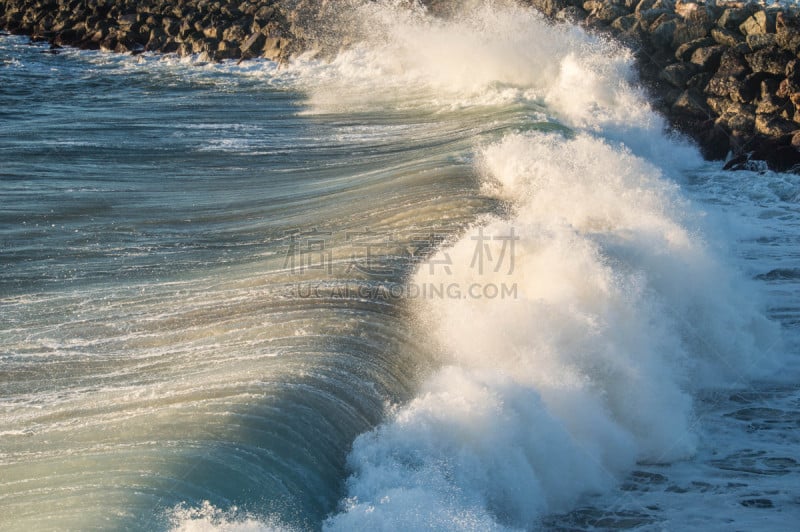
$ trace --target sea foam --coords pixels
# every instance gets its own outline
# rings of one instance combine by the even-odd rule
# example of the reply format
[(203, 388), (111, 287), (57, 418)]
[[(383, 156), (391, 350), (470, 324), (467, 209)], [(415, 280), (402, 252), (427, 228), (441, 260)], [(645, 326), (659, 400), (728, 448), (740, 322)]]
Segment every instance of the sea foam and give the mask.
[[(480, 105), (512, 86), (518, 96), (544, 104), (551, 119), (570, 128), (568, 133), (516, 132), (476, 149), (475, 163), (487, 193), (508, 202), (512, 215), (487, 219), (431, 261), (450, 268), (420, 268), (414, 283), (456, 283), (465, 297), (427, 299), (418, 308), (419, 326), (439, 344), (444, 365), (422, 383), (416, 399), (392, 409), (385, 423), (355, 441), (348, 461), (353, 472), (339, 513), (325, 521), (329, 530), (478, 530), (531, 527), (544, 514), (569, 510), (585, 495), (609, 489), (640, 460), (661, 463), (689, 458), (696, 449), (691, 393), (701, 387), (738, 384), (771, 370), (780, 339), (775, 326), (764, 318), (756, 292), (705, 239), (714, 229), (699, 210), (683, 197), (677, 184), (682, 172), (702, 164), (693, 147), (664, 133), (664, 124), (634, 85), (629, 54), (573, 28), (549, 24), (529, 9), (484, 2), (452, 22), (395, 16), (374, 71), (387, 73), (392, 82), (427, 87), (439, 97)], [(473, 286), (514, 287), (513, 297), (469, 297)], [(361, 76), (338, 65), (341, 84)], [(386, 19), (386, 6), (370, 8)]]

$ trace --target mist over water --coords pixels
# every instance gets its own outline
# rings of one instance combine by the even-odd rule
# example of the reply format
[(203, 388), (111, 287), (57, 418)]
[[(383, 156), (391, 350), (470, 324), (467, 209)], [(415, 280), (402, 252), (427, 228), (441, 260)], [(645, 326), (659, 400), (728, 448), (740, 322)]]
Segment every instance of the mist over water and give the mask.
[[(0, 519), (3, 528), (95, 527), (194, 530), (484, 530), (602, 527), (618, 514), (638, 526), (719, 526), (723, 517), (747, 527), (751, 509), (739, 501), (769, 495), (782, 510), (764, 518), (779, 530), (800, 513), (791, 495), (790, 433), (762, 432), (747, 442), (745, 424), (769, 394), (773, 416), (792, 416), (797, 389), (788, 375), (796, 365), (797, 278), (788, 274), (796, 257), (799, 184), (792, 176), (729, 174), (703, 161), (690, 143), (669, 134), (636, 85), (630, 55), (618, 46), (509, 2), (467, 2), (446, 20), (389, 1), (329, 4), (313, 29), (324, 43), (353, 43), (308, 54), (287, 65), (218, 66), (73, 52), (48, 60), (15, 40), (0, 41), (8, 84), (1, 94), (22, 111), (41, 115), (42, 129), (2, 130), (0, 153), (23, 155), (2, 172), (7, 205), (0, 229), (11, 244), (3, 258), (1, 305), (12, 318), (2, 329), (2, 380), (0, 501), (14, 513)], [(67, 76), (72, 105), (27, 109), (26, 97), (65, 91), (57, 82), (32, 90), (29, 79), (44, 80), (52, 69)], [(765, 447), (760, 482), (745, 476), (742, 451)], [(83, 108), (95, 113), (67, 135), (48, 125), (53, 116), (72, 120)], [(679, 498), (701, 480), (711, 513)], [(80, 96), (98, 83), (108, 103)], [(372, 235), (368, 268), (360, 235)], [(395, 288), (407, 297), (373, 297)], [(142, 96), (155, 103), (154, 111), (139, 108)], [(724, 486), (732, 473), (742, 486)]]

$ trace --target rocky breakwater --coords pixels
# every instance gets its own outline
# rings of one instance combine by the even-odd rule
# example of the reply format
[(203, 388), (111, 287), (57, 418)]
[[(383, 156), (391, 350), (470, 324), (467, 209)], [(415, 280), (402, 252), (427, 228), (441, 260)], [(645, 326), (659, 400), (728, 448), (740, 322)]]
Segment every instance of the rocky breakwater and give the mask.
[(635, 53), (642, 80), (649, 89), (657, 106), (667, 116), (674, 127), (695, 139), (708, 159), (727, 159), (728, 169), (760, 169), (766, 166), (774, 170), (799, 172), (800, 162), (800, 16), (797, 8), (778, 5), (767, 6), (755, 3), (713, 1), (636, 0), (531, 0), (531, 4), (553, 18), (569, 18), (597, 31), (611, 34), (627, 43)]
[(277, 61), (285, 60), (300, 44), (291, 32), (292, 14), (277, 1), (183, 0), (0, 0), (0, 27), (13, 33), (30, 35), (37, 40), (48, 40), (55, 47), (67, 45), (87, 49), (137, 53), (147, 51), (185, 55), (202, 54), (210, 60), (236, 59), (261, 57)]

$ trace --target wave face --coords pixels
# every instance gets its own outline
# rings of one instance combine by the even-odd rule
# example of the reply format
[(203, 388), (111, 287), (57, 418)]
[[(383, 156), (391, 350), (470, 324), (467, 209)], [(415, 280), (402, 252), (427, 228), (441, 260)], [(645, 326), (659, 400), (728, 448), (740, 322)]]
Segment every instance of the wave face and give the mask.
[(378, 11), (377, 33), (389, 37), (374, 51), (395, 85), (429, 87), (440, 95), (456, 94), (458, 99), (500, 101), (510, 96), (541, 102), (551, 123), (567, 126), (558, 132), (514, 132), (477, 146), (475, 164), (488, 193), (508, 203), (510, 215), (482, 219), (480, 233), (472, 231), (430, 261), (452, 267), (420, 268), (413, 282), (421, 286), (449, 285), (457, 297), (428, 298), (418, 307), (418, 318), (440, 346), (443, 366), (422, 382), (416, 398), (392, 411), (387, 422), (356, 440), (348, 461), (353, 472), (341, 513), (326, 521), (327, 530), (394, 529), (477, 530), (531, 527), (544, 514), (569, 511), (583, 496), (609, 489), (639, 462), (665, 463), (690, 457), (696, 452), (691, 391), (753, 378), (773, 369), (778, 331), (763, 315), (754, 289), (705, 243), (701, 213), (683, 198), (676, 184), (685, 169), (701, 166), (695, 151), (679, 140), (664, 136), (664, 125), (630, 83), (630, 57), (606, 43), (564, 26), (551, 26), (528, 9), (490, 4), (467, 10), (446, 23)]
[[(702, 161), (693, 146), (668, 134), (636, 85), (627, 51), (568, 25), (554, 25), (512, 2), (461, 2), (445, 20), (403, 1), (324, 3), (313, 32), (323, 42), (352, 42), (345, 50), (306, 55), (279, 69), (273, 64), (219, 65), (69, 51), (53, 59), (11, 37), (0, 40), (0, 85), (10, 105), (0, 151), (11, 164), (2, 170), (0, 227), (5, 243), (0, 302), (12, 319), (1, 324), (0, 499), (2, 529), (115, 528), (195, 530), (490, 530), (608, 526), (606, 507), (620, 507), (618, 485), (634, 483), (623, 500), (663, 508), (659, 519), (621, 508), (625, 526), (698, 523), (704, 508), (682, 517), (680, 492), (701, 499), (690, 483), (701, 469), (722, 471), (714, 482), (745, 473), (746, 427), (728, 424), (731, 404), (756, 406), (757, 399), (735, 394), (709, 401), (710, 394), (771, 376), (792, 360), (779, 326), (765, 317), (766, 307), (793, 332), (799, 321), (792, 265), (800, 183), (779, 175), (739, 178)], [(701, 492), (731, 514), (752, 484)], [(726, 242), (749, 237), (744, 252), (750, 280)], [(679, 469), (688, 488), (650, 490)], [(789, 406), (799, 391), (786, 382), (772, 395)], [(763, 282), (780, 283), (780, 298), (762, 301)], [(715, 438), (731, 441), (729, 459), (719, 460)], [(790, 482), (763, 487), (791, 500)], [(776, 456), (767, 468), (794, 471), (787, 459)], [(771, 245), (773, 262), (751, 262)]]

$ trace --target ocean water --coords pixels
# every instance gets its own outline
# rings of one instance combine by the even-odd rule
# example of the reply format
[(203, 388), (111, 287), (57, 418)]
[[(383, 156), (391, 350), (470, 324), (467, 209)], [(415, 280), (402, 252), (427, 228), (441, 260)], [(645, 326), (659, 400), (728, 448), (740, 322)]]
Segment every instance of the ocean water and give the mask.
[(390, 2), (351, 4), (318, 33), (354, 42), (347, 51), (305, 56), (280, 66), (267, 62), (209, 64), (198, 58), (131, 56), (64, 50), (55, 55), (21, 37), (0, 38), (0, 530), (793, 530), (800, 517), (800, 392), (798, 362), (800, 300), (800, 176), (726, 171), (702, 160), (690, 142), (669, 134), (637, 85), (627, 51), (568, 25), (549, 25), (531, 10), (497, 2), (473, 2), (454, 20), (441, 21)]

